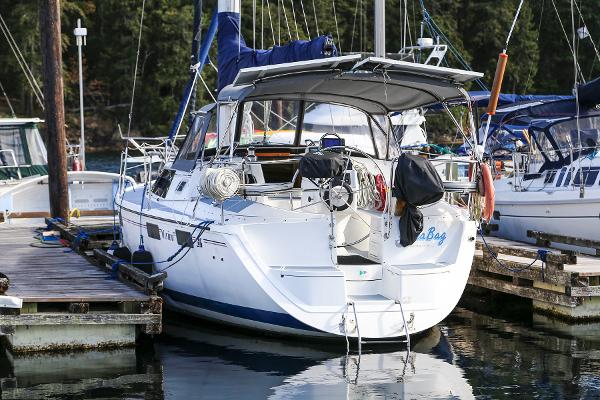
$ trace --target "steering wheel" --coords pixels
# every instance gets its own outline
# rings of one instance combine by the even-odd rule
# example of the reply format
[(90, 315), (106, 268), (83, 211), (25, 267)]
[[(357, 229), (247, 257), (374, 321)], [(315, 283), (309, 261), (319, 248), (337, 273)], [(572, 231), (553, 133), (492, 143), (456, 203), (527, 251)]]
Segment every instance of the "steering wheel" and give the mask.
[(354, 194), (350, 185), (339, 176), (336, 176), (330, 180), (329, 188), (325, 190), (322, 196), (323, 201), (329, 209), (336, 211), (345, 211), (353, 202), (354, 198)]

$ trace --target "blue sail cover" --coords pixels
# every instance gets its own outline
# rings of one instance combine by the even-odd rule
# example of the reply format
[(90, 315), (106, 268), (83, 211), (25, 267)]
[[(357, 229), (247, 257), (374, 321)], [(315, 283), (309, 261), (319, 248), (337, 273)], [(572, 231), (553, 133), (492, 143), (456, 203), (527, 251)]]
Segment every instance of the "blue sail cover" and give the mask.
[[(517, 103), (534, 102), (545, 102), (569, 99), (573, 99), (575, 96), (555, 95), (533, 95), (525, 94), (521, 95), (517, 94), (509, 94), (501, 93), (499, 96), (498, 105), (501, 106)], [(488, 107), (491, 91), (470, 91), (468, 93), (471, 99), (476, 105), (478, 107)]]
[(231, 12), (221, 12), (218, 16), (218, 32), (217, 36), (218, 44), (218, 91), (233, 82), (240, 69), (245, 68), (324, 58), (331, 56), (337, 56), (337, 50), (333, 44), (331, 49), (325, 50), (331, 37), (323, 35), (309, 41), (301, 40), (294, 41), (282, 46), (275, 46), (269, 50), (256, 50), (247, 46), (245, 40), (240, 34), (240, 14)]

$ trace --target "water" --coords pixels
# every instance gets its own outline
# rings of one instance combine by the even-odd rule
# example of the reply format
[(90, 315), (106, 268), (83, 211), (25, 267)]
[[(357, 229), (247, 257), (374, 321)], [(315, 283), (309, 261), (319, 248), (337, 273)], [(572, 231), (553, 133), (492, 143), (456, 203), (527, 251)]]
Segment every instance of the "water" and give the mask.
[[(152, 399), (346, 399), (446, 399), (450, 398), (507, 399), (600, 399), (600, 323), (569, 325), (541, 316), (532, 316), (528, 302), (493, 296), (465, 302), (440, 324), (414, 340), (411, 353), (407, 353), (403, 344), (367, 347), (359, 359), (354, 344), (348, 357), (344, 342), (317, 343), (298, 340), (272, 338), (167, 313), (163, 333), (152, 342), (132, 348), (116, 350), (16, 356), (6, 352), (0, 359), (0, 387), (2, 398), (103, 399), (111, 398)], [(118, 154), (89, 154), (88, 168), (118, 171)]]
[(86, 168), (90, 170), (108, 172), (119, 173), (120, 169), (120, 152), (101, 152), (97, 153), (86, 153)]
[(104, 399), (108, 398), (181, 399), (346, 399), (453, 399), (457, 398), (504, 399), (536, 398), (543, 399), (600, 399), (600, 360), (598, 324), (570, 326), (537, 316), (528, 322), (495, 318), (459, 307), (446, 320), (415, 340), (409, 355), (401, 343), (367, 348), (360, 358), (353, 352), (346, 358), (345, 342), (317, 343), (297, 340), (272, 338), (167, 313), (164, 333), (153, 342), (129, 349), (20, 356), (7, 355), (0, 360), (0, 384), (3, 398)]

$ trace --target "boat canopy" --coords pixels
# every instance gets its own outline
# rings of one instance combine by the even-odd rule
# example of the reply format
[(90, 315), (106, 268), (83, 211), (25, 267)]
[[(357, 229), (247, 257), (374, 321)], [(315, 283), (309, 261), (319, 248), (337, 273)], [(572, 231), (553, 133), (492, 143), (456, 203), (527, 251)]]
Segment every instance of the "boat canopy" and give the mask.
[(324, 103), (336, 103), (358, 108), (372, 114), (387, 114), (391, 112), (407, 110), (465, 97), (466, 93), (462, 88), (462, 84), (483, 76), (480, 73), (371, 57), (364, 59), (359, 55), (348, 56), (254, 68), (240, 70), (233, 84), (223, 89), (219, 95), (219, 101), (241, 101), (262, 98), (295, 99)]
[(36, 118), (29, 119), (21, 118), (6, 118), (0, 120), (0, 180), (37, 175), (43, 175), (47, 174), (47, 154), (45, 146), (36, 124), (43, 121)]
[(579, 158), (595, 154), (600, 144), (600, 111), (595, 112), (589, 112), (576, 118), (575, 116), (547, 118), (542, 118), (531, 121), (529, 129), (532, 138), (545, 161), (539, 172), (546, 170), (557, 170)]

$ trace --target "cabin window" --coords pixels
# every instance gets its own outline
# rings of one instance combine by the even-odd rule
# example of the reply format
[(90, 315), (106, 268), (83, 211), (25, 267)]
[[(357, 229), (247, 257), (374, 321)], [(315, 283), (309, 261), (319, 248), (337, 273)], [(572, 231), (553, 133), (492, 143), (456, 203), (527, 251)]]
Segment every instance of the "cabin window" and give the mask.
[(20, 129), (18, 128), (13, 128), (0, 131), (0, 165), (5, 166), (15, 166), (15, 160), (18, 165), (30, 164), (27, 159)]
[(186, 171), (191, 171), (195, 166), (195, 162), (201, 154), (203, 147), (212, 148), (216, 147), (217, 140), (216, 135), (216, 126), (212, 112), (198, 114), (194, 117), (192, 124), (180, 149), (173, 166), (174, 169)]
[(381, 115), (373, 115), (373, 119), (371, 121), (373, 136), (379, 157), (382, 158), (387, 158), (399, 156), (399, 152), (395, 143), (392, 143), (395, 141), (394, 137), (390, 138), (389, 149), (388, 153), (388, 132), (390, 132), (387, 116)]
[(293, 145), (295, 141), (296, 131), (300, 108), (300, 101), (280, 100), (261, 100), (259, 101), (248, 101), (244, 103), (243, 110), (243, 117), (240, 129), (239, 145)]
[[(375, 156), (375, 147), (368, 116), (363, 112), (351, 107), (340, 105), (324, 103), (306, 103), (301, 139), (301, 144), (305, 144), (308, 141), (318, 142), (324, 134), (336, 134), (343, 138), (346, 146), (357, 148), (372, 156)], [(385, 140), (383, 144), (383, 150), (385, 147)]]
[(160, 197), (164, 198), (168, 192), (170, 185), (175, 174), (175, 171), (170, 169), (164, 169), (161, 174), (158, 178), (154, 183), (152, 187), (152, 192), (156, 195)]
[(599, 174), (600, 167), (590, 167), (586, 168), (582, 168), (576, 172), (573, 181), (573, 185), (577, 186), (580, 185), (581, 179), (583, 177), (584, 186), (588, 187), (593, 186)]
[(206, 115), (197, 115), (193, 120), (192, 125), (184, 142), (180, 150), (179, 154), (178, 159), (185, 160), (195, 160), (199, 151), (201, 144), (200, 142), (202, 138), (201, 132)]
[(550, 127), (548, 131), (551, 137), (555, 140), (558, 147), (558, 151), (567, 159), (570, 155), (571, 151), (575, 152), (576, 157), (581, 150), (582, 155), (586, 155), (594, 151), (596, 147), (600, 144), (600, 117), (585, 117), (578, 120), (573, 119), (557, 123)]

